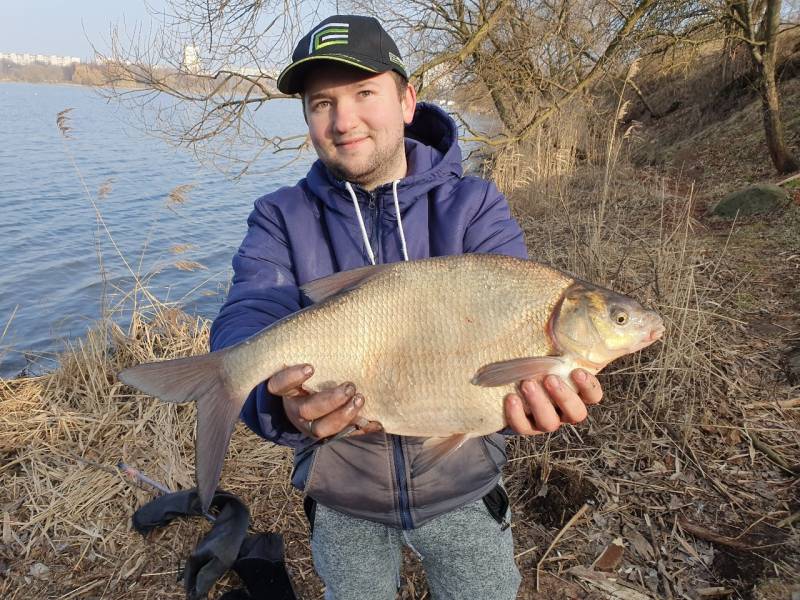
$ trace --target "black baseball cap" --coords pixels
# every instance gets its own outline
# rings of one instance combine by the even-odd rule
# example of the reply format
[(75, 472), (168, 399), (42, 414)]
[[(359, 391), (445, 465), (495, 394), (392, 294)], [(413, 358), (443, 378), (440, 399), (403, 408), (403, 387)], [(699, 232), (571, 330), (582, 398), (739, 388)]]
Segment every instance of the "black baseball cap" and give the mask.
[(317, 61), (324, 60), (342, 63), (376, 74), (394, 70), (407, 79), (408, 75), (400, 53), (395, 43), (376, 18), (356, 15), (335, 15), (325, 19), (300, 40), (293, 53), (291, 63), (278, 75), (277, 84), (278, 90), (289, 95), (303, 91), (305, 77), (309, 69), (317, 65)]

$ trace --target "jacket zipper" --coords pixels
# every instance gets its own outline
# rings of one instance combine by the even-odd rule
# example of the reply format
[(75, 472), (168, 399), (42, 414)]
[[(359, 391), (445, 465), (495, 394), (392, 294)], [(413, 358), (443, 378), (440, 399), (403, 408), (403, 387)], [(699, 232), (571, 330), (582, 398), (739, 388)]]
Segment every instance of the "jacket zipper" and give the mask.
[[(408, 488), (408, 482), (406, 476), (406, 463), (403, 443), (401, 437), (397, 435), (390, 435), (389, 439), (394, 459), (395, 471), (395, 481), (398, 492), (401, 526), (403, 530), (413, 529), (413, 521), (410, 509), (410, 504)], [(377, 265), (382, 262), (381, 216), (382, 209), (377, 190), (369, 193), (369, 201), (368, 205), (373, 222), (374, 250)]]
[(408, 530), (413, 529), (413, 522), (409, 507), (408, 484), (405, 475), (405, 459), (402, 439), (400, 436), (392, 434), (390, 437), (394, 458), (396, 483), (398, 487), (400, 516), (402, 530)]
[(379, 223), (379, 211), (378, 194), (375, 190), (368, 192), (368, 208), (372, 223), (370, 239), (370, 243), (373, 244), (373, 251), (375, 256), (376, 264), (381, 263), (381, 253), (379, 235), (380, 228)]

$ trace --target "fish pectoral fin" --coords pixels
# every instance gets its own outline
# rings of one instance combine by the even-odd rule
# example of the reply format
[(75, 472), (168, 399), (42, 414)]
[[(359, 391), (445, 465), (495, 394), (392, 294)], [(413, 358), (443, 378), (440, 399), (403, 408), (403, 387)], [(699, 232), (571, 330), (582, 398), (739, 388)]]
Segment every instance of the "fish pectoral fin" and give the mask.
[(411, 473), (412, 477), (417, 477), (422, 475), (431, 469), (439, 462), (458, 450), (470, 436), (464, 433), (458, 433), (446, 438), (436, 437), (427, 439), (423, 444), (423, 448), (413, 461), (411, 467)]
[(564, 362), (561, 357), (526, 357), (491, 363), (480, 368), (472, 379), (473, 384), (485, 387), (493, 387), (515, 383), (527, 379), (535, 379), (543, 377), (549, 373), (563, 366)]
[(306, 283), (300, 287), (306, 296), (315, 303), (318, 303), (337, 294), (353, 289), (364, 283), (368, 280), (390, 267), (389, 263), (380, 265), (368, 266), (341, 272)]
[(223, 350), (205, 355), (188, 358), (143, 364), (122, 371), (118, 376), (119, 380), (146, 393), (171, 403), (195, 402), (197, 407), (196, 440), (195, 444), (196, 473), (198, 492), (204, 512), (208, 510), (216, 490), (230, 439), (249, 390), (233, 389), (229, 384), (229, 379), (222, 371)]

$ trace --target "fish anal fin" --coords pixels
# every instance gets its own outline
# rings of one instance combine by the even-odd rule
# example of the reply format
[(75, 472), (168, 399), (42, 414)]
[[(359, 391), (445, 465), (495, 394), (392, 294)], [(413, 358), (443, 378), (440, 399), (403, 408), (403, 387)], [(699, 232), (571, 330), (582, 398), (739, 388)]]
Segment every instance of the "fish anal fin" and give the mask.
[(564, 360), (559, 357), (526, 357), (491, 363), (480, 368), (472, 379), (473, 384), (485, 387), (493, 387), (511, 384), (527, 379), (540, 379), (550, 373), (560, 372), (564, 366)]
[(391, 265), (382, 264), (380, 265), (368, 266), (340, 272), (332, 275), (311, 281), (301, 286), (301, 289), (307, 297), (315, 303), (318, 303), (337, 294), (344, 292), (359, 286), (366, 281), (380, 273)]
[(195, 357), (142, 364), (122, 371), (118, 376), (121, 381), (146, 393), (171, 403), (195, 402), (197, 410), (196, 439), (195, 444), (196, 474), (199, 497), (204, 511), (208, 510), (219, 481), (229, 442), (241, 410), (250, 390), (233, 387), (223, 367), (225, 350)]
[(465, 442), (471, 436), (465, 433), (458, 433), (446, 438), (436, 437), (427, 439), (423, 444), (422, 449), (412, 462), (411, 469), (411, 473), (412, 477), (419, 477), (428, 471), (441, 461), (459, 449)]

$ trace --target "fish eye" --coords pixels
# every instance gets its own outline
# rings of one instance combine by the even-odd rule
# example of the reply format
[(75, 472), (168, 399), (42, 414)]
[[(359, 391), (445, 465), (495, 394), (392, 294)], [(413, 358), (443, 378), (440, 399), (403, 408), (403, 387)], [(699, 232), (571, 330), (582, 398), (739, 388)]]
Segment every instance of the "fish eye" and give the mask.
[(617, 309), (612, 312), (611, 317), (614, 322), (618, 325), (622, 326), (627, 324), (629, 318), (627, 312), (621, 309)]

